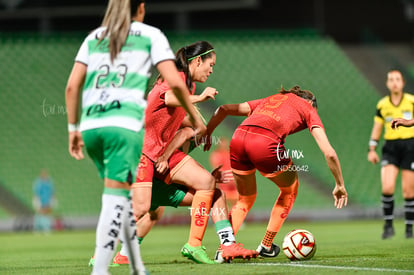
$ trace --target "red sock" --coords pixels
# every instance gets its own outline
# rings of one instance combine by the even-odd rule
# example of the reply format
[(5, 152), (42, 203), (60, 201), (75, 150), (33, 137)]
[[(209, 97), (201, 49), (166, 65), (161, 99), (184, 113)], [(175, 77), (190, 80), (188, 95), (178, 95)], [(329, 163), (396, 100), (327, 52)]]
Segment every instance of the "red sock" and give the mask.
[(201, 246), (202, 240), (207, 226), (213, 198), (214, 190), (200, 190), (195, 192), (193, 199), (191, 210), (191, 221), (190, 234), (188, 242), (190, 246)]
[(232, 224), (234, 235), (237, 233), (244, 220), (254, 203), (256, 198), (256, 194), (247, 196), (239, 195), (239, 198), (237, 202), (233, 207), (231, 210), (229, 218), (231, 224)]
[(297, 196), (298, 188), (299, 184), (297, 179), (291, 186), (287, 187), (280, 187), (281, 192), (273, 207), (267, 228), (267, 232), (273, 232), (274, 234), (272, 238), (270, 233), (270, 235), (266, 235), (262, 242), (263, 244), (268, 243), (273, 240), (276, 234), (280, 229), (287, 217), (292, 207)]
[(274, 232), (267, 230), (264, 237), (262, 241), (262, 245), (268, 248), (270, 248), (272, 245), (274, 239), (277, 233), (278, 232)]

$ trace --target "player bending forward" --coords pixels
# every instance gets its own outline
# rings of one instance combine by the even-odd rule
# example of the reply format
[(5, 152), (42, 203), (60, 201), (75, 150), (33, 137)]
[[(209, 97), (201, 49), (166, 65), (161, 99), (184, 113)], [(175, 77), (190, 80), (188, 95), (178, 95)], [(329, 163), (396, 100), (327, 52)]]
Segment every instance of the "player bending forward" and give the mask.
[[(296, 86), (287, 91), (282, 88), (280, 92), (269, 97), (238, 104), (228, 104), (220, 106), (207, 124), (206, 141), (210, 140), (211, 135), (218, 124), (222, 122), (227, 115), (248, 116), (236, 130), (230, 143), (231, 165), (239, 194), (239, 199), (232, 209), (230, 215), (230, 219), (235, 235), (242, 224), (247, 214), (254, 204), (256, 197), (256, 182), (255, 173), (256, 169), (279, 187), (280, 193), (273, 207), (265, 235), (257, 250), (262, 257), (276, 257), (281, 249), (272, 242), (290, 212), (296, 198), (299, 184), (296, 170), (292, 168), (293, 164), (284, 147), (285, 138), (289, 135), (308, 128), (325, 157), (336, 183), (333, 192), (336, 207), (341, 208), (347, 204), (347, 196), (339, 160), (335, 151), (330, 144), (316, 110), (317, 106), (316, 99), (312, 93)], [(205, 150), (211, 148), (211, 143), (206, 143)]]
[[(162, 216), (165, 206), (170, 206), (174, 207), (183, 206), (191, 206), (193, 199), (195, 190), (186, 187), (175, 183), (168, 184), (154, 177), (152, 187), (152, 194), (150, 211), (137, 222), (137, 236), (140, 244), (155, 224)], [(242, 244), (236, 242), (231, 225), (228, 219), (228, 210), (224, 192), (216, 187), (212, 205), (211, 215), (220, 243), (219, 247), (215, 255), (215, 262), (219, 263), (228, 262), (235, 258), (241, 258), (246, 259), (255, 258), (259, 255), (257, 251), (243, 248)], [(194, 148), (194, 142), (188, 142), (194, 135), (194, 130), (188, 127), (179, 130), (163, 154), (158, 159), (156, 166), (158, 173), (164, 174), (169, 170), (168, 160), (174, 151), (180, 147), (186, 154)], [(129, 263), (126, 251), (126, 247), (122, 245), (121, 249), (114, 258), (113, 265), (125, 264)], [(211, 173), (218, 181), (222, 181), (221, 174), (218, 167)], [(89, 263), (93, 266), (93, 257)], [(205, 262), (192, 259), (196, 262), (203, 263)]]

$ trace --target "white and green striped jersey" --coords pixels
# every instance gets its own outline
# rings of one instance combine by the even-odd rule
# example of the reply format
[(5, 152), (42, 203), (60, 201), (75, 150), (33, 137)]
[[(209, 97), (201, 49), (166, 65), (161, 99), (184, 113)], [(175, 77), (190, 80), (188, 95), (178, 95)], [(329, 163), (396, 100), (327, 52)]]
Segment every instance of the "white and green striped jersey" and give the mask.
[(174, 60), (175, 56), (164, 34), (158, 29), (140, 22), (132, 22), (126, 42), (115, 60), (111, 63), (108, 45), (109, 39), (104, 39), (99, 43), (100, 34), (104, 31), (104, 26), (93, 31), (86, 37), (77, 54), (75, 61), (87, 64), (87, 72), (83, 89), (82, 102), (82, 113), (80, 127), (81, 131), (97, 128), (112, 126), (125, 128), (138, 132), (143, 126), (146, 103), (144, 96), (151, 73), (151, 67), (165, 60)]

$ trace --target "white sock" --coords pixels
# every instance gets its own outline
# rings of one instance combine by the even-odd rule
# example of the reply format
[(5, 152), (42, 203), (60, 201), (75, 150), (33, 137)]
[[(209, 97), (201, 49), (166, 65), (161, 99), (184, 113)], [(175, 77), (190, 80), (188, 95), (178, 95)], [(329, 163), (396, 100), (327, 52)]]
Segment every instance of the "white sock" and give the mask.
[(121, 228), (123, 216), (126, 206), (129, 205), (126, 196), (108, 194), (104, 193), (102, 196), (102, 206), (98, 223), (96, 233), (95, 261), (92, 274), (109, 274), (108, 269), (114, 255), (115, 250), (117, 247), (121, 233)]
[(144, 272), (145, 268), (141, 257), (139, 244), (138, 240), (136, 236), (136, 224), (135, 219), (133, 214), (132, 205), (130, 197), (126, 206), (125, 213), (123, 221), (123, 229), (121, 233), (122, 246), (121, 249), (121, 255), (127, 255), (130, 265), (131, 274), (138, 274), (138, 272)]
[(226, 246), (228, 246), (234, 243), (235, 243), (235, 239), (232, 227), (225, 227), (217, 232), (218, 235), (220, 240), (220, 243)]

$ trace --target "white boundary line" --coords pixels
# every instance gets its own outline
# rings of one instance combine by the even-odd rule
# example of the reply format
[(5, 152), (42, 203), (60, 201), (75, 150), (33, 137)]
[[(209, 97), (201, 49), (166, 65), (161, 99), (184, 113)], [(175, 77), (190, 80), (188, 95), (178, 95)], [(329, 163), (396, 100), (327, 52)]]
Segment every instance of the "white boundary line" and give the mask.
[(344, 270), (369, 271), (387, 272), (406, 273), (414, 273), (414, 270), (403, 270), (399, 269), (381, 268), (356, 267), (350, 266), (335, 266), (321, 265), (311, 264), (289, 263), (246, 263), (246, 265), (277, 266), (288, 266), (292, 267), (311, 268), (333, 269)]

